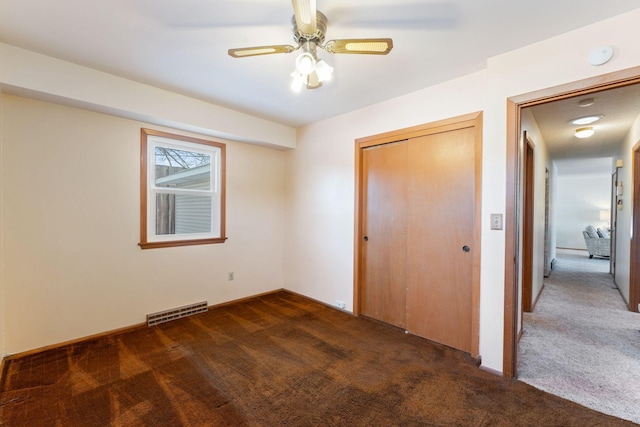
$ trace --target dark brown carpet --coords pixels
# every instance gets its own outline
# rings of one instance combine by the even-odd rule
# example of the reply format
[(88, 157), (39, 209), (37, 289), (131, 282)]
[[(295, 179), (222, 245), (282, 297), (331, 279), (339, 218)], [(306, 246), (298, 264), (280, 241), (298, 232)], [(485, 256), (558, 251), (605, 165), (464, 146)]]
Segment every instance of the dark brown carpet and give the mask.
[(462, 353), (404, 333), (399, 329), (337, 311), (299, 296), (284, 291), (213, 309), (207, 313), (149, 328), (144, 328), (7, 361), (0, 386), (1, 424), (11, 426), (445, 426), (630, 426), (634, 424), (598, 413), (516, 381), (510, 381), (479, 370), (473, 360)]

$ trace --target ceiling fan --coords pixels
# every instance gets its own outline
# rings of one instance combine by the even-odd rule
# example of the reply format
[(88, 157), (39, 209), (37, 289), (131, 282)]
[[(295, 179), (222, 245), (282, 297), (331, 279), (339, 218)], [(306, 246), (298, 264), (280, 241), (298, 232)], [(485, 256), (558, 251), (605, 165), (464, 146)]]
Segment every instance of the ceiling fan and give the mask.
[(229, 49), (228, 54), (235, 58), (273, 54), (290, 53), (298, 50), (302, 51), (296, 60), (296, 67), (291, 76), (293, 77), (292, 88), (297, 91), (306, 86), (307, 89), (314, 89), (320, 87), (324, 81), (328, 81), (334, 69), (322, 59), (318, 59), (316, 51), (320, 48), (330, 53), (387, 55), (393, 47), (392, 38), (344, 39), (331, 40), (324, 43), (327, 26), (327, 17), (316, 8), (316, 0), (292, 0), (294, 11), (292, 22), (293, 39), (298, 46), (284, 45), (274, 45)]

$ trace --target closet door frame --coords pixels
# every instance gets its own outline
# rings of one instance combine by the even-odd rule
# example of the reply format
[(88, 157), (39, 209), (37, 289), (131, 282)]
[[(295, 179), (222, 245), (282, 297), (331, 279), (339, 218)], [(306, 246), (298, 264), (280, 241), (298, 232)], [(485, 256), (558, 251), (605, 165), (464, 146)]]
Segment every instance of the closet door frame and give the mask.
[[(475, 185), (473, 222), (474, 226), (472, 247), (481, 249), (481, 234), (482, 142), (482, 112), (476, 112), (460, 116), (416, 126), (356, 139), (355, 144), (355, 180), (354, 275), (354, 315), (360, 316), (360, 290), (365, 276), (361, 260), (364, 241), (363, 218), (363, 179), (363, 150), (368, 147), (389, 143), (442, 132), (470, 127), (475, 128), (475, 160), (474, 180)], [(480, 272), (481, 250), (473, 250), (472, 287), (472, 347), (471, 355), (475, 357), (479, 356), (479, 313), (480, 291)]]

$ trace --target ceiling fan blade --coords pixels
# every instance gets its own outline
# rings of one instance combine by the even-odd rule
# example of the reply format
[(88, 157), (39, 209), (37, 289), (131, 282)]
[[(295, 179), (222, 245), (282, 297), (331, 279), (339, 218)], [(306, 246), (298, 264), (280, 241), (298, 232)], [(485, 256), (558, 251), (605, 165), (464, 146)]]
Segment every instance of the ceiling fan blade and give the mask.
[(292, 0), (294, 10), (294, 14), (297, 27), (300, 32), (311, 37), (316, 32), (317, 26), (316, 17), (317, 11), (316, 4), (316, 0)]
[(391, 38), (378, 38), (376, 39), (348, 39), (330, 40), (324, 45), (324, 49), (328, 52), (333, 53), (360, 54), (373, 54), (386, 55), (393, 49), (393, 42)]
[(229, 55), (235, 58), (239, 58), (251, 56), (255, 56), (273, 54), (286, 53), (290, 53), (296, 50), (293, 46), (287, 45), (273, 45), (269, 46), (262, 46), (241, 48), (231, 49), (227, 50)]

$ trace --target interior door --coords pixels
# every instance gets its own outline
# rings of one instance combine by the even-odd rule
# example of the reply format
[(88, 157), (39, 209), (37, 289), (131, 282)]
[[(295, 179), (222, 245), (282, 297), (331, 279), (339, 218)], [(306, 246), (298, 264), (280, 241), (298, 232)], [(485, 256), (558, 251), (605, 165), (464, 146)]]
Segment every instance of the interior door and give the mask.
[(410, 177), (408, 195), (410, 205), (408, 219), (407, 270), (407, 330), (412, 333), (467, 352), (474, 352), (472, 339), (473, 321), (473, 251), (479, 251), (480, 247), (474, 247), (475, 171), (475, 129), (470, 127), (433, 134), (411, 139), (408, 152)]
[(364, 211), (362, 219), (365, 232), (363, 239), (362, 264), (364, 279), (360, 294), (361, 300), (361, 314), (404, 328), (406, 324), (406, 258), (407, 226), (407, 141), (367, 147), (363, 153), (363, 198)]

